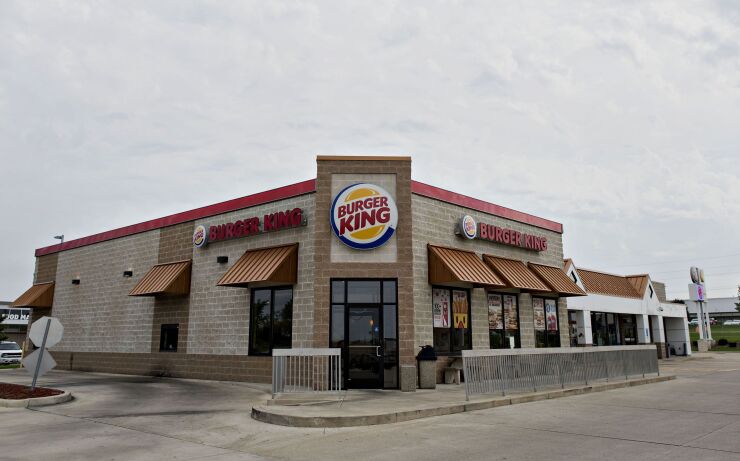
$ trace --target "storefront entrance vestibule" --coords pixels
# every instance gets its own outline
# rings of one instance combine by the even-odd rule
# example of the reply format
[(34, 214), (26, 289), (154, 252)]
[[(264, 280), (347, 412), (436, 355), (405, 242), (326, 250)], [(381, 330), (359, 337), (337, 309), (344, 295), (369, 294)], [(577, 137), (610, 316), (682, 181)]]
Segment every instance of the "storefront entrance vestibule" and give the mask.
[(340, 348), (342, 352), (342, 373), (345, 388), (385, 389), (398, 389), (398, 345), (397, 322), (397, 299), (396, 280), (334, 279), (331, 283), (330, 347)]

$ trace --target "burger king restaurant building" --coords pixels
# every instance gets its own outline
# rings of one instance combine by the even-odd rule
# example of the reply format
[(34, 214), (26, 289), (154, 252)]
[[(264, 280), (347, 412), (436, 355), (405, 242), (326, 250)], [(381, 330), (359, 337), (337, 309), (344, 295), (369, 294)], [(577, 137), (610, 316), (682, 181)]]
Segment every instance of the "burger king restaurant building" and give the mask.
[(259, 382), (271, 382), (272, 350), (288, 348), (341, 348), (343, 383), (348, 388), (383, 388), (413, 390), (417, 385), (416, 355), (423, 345), (433, 345), (437, 353), (438, 382), (442, 380), (443, 370), (460, 357), (461, 350), (517, 347), (569, 347), (567, 297), (586, 295), (563, 271), (562, 224), (411, 180), (411, 158), (318, 156), (315, 179), (38, 249), (33, 284), (13, 305), (32, 308), (32, 321), (44, 315), (56, 316), (65, 327), (64, 339), (50, 350), (61, 369)]

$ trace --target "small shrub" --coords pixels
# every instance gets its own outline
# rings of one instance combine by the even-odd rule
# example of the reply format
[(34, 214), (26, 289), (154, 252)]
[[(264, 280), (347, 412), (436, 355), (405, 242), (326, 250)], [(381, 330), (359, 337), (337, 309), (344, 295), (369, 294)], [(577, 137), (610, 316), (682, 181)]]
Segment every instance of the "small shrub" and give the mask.
[(720, 346), (727, 346), (728, 344), (728, 340), (724, 338), (722, 338), (718, 340), (717, 344)]
[(737, 342), (728, 342), (728, 346), (732, 348), (736, 348), (737, 346)]

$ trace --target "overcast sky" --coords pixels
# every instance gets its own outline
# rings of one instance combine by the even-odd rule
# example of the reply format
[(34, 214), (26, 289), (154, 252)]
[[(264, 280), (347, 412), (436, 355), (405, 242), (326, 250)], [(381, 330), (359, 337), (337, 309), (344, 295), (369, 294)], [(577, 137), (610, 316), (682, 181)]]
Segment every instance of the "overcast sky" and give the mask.
[(736, 2), (541, 2), (380, 2), (230, 2), (148, 1), (143, 2), (7, 1), (0, 2), (0, 213), (4, 245), (0, 257), (0, 299), (13, 300), (32, 284), (34, 249), (55, 243), (52, 237), (63, 232), (68, 240), (315, 177), (315, 154), (411, 154), (414, 179), (561, 222), (564, 226), (564, 252), (580, 266), (623, 274), (646, 273), (667, 283), (669, 297), (686, 297), (689, 265), (704, 266), (710, 297), (735, 295), (740, 278), (740, 5)]

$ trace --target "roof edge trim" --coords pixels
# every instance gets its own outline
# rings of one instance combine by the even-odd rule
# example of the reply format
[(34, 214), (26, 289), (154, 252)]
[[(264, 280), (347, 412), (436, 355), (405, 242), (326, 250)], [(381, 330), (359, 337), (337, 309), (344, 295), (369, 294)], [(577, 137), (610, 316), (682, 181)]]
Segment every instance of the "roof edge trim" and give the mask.
[(34, 256), (38, 257), (67, 250), (81, 247), (110, 240), (200, 219), (220, 214), (234, 211), (315, 192), (316, 179), (311, 179), (305, 181), (214, 204), (127, 226), (73, 240), (60, 244), (53, 245), (36, 249)]
[(531, 225), (562, 234), (563, 232), (563, 225), (557, 222), (508, 208), (478, 199), (412, 180), (411, 183), (411, 193), (438, 200), (500, 217), (525, 224)]

